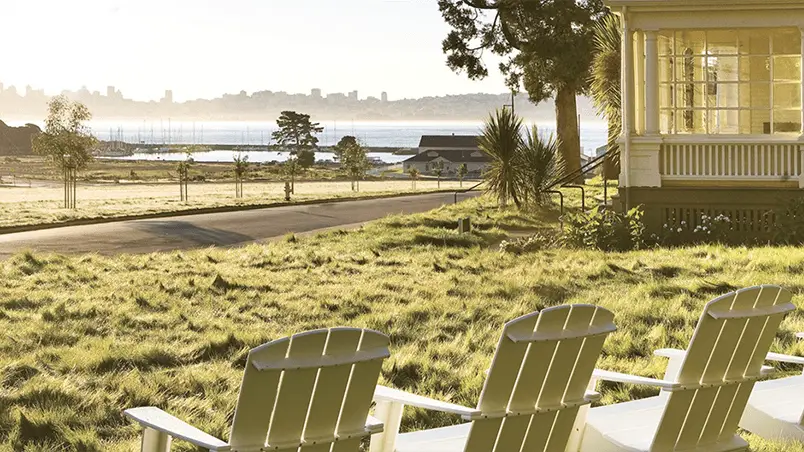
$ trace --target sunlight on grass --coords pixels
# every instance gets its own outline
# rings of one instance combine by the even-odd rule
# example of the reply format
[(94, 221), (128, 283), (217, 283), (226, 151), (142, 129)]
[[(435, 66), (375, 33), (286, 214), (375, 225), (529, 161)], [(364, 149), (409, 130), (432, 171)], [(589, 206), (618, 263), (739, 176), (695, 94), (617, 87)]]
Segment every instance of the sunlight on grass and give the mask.
[[(654, 349), (666, 347), (686, 348), (703, 305), (713, 297), (734, 288), (763, 283), (781, 284), (798, 295), (804, 291), (804, 249), (797, 248), (705, 246), (620, 253), (554, 249), (516, 256), (498, 252), (497, 245), (512, 230), (544, 230), (556, 227), (556, 211), (522, 213), (492, 206), (487, 199), (476, 199), (421, 215), (390, 217), (351, 231), (335, 230), (304, 238), (294, 236), (266, 245), (107, 258), (95, 255), (68, 257), (23, 252), (0, 264), (4, 277), (0, 282), (0, 366), (0, 448), (40, 450), (128, 451), (137, 448), (136, 428), (120, 415), (125, 407), (156, 405), (225, 440), (248, 349), (273, 339), (313, 328), (341, 326), (367, 327), (390, 334), (393, 354), (383, 369), (382, 383), (456, 403), (475, 405), (504, 322), (528, 312), (566, 303), (592, 303), (613, 310), (619, 330), (608, 339), (598, 367), (653, 377), (662, 376), (666, 361), (651, 355)], [(804, 355), (804, 346), (796, 341), (793, 333), (804, 330), (804, 320), (797, 311), (784, 320), (773, 351)], [(457, 417), (420, 410), (406, 410), (403, 430), (457, 423)], [(603, 384), (603, 404), (653, 395), (653, 390), (617, 384)], [(803, 447), (767, 442), (746, 434), (755, 452), (804, 451)], [(455, 229), (457, 218), (470, 215), (476, 229), (462, 236)], [(175, 442), (174, 451), (194, 450), (187, 443)]]

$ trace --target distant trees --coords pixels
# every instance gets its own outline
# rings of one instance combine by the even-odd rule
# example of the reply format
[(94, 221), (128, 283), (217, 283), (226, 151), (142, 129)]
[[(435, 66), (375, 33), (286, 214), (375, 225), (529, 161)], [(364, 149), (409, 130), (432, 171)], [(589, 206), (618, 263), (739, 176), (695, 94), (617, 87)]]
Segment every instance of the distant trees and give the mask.
[(79, 102), (74, 102), (63, 96), (56, 96), (48, 104), (48, 114), (45, 124), (45, 130), (33, 138), (33, 149), (35, 153), (45, 156), (56, 168), (62, 172), (64, 183), (64, 208), (76, 208), (76, 189), (77, 173), (86, 168), (93, 158), (90, 150), (97, 142), (96, 138), (91, 134), (85, 123), (93, 117), (87, 107)]
[(459, 179), (460, 186), (462, 189), (462, 184), (465, 177), (468, 173), (468, 169), (466, 164), (462, 163), (458, 168), (457, 171), (457, 175)]
[(249, 160), (248, 155), (243, 155), (239, 152), (234, 158), (234, 170), (236, 194), (236, 198), (241, 199), (243, 196), (243, 183), (248, 171), (249, 164)]
[(487, 190), (496, 196), (502, 207), (511, 199), (518, 208), (531, 203), (539, 205), (548, 200), (547, 192), (564, 173), (565, 167), (559, 151), (558, 141), (552, 137), (541, 137), (536, 127), (532, 127), (522, 138), (522, 120), (507, 109), (503, 109), (490, 116), (484, 127), (483, 133), (479, 140), (480, 149), (492, 159), (488, 169), (484, 174)]
[(408, 172), (411, 178), (412, 182), (412, 189), (416, 191), (416, 183), (419, 177), (420, 173), (418, 169), (414, 167), (411, 167)]
[(443, 161), (437, 161), (433, 166), (432, 172), (437, 178), (437, 186), (439, 190), (440, 188), (440, 183), (444, 170), (444, 166)]
[(366, 150), (354, 136), (344, 136), (334, 148), (335, 158), (349, 177), (353, 191), (359, 191), (359, 181), (364, 177), (370, 166)]
[(272, 134), (272, 138), (276, 142), (276, 146), (289, 151), (290, 154), (286, 163), (286, 169), (291, 179), (291, 193), (295, 193), (295, 178), (300, 168), (310, 168), (314, 163), (315, 159), (314, 152), (319, 141), (315, 135), (324, 131), (319, 123), (311, 122), (310, 115), (298, 113), (293, 111), (283, 111), (276, 122), (279, 129)]

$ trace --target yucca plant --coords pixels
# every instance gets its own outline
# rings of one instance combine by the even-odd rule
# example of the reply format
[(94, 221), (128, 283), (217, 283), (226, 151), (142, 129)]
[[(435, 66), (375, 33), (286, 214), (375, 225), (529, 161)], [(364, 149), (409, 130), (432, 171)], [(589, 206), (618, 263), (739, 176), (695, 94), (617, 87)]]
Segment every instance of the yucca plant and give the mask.
[(518, 153), (518, 162), (516, 166), (520, 171), (519, 189), (524, 199), (526, 204), (542, 205), (550, 201), (550, 197), (547, 191), (564, 175), (565, 163), (559, 151), (559, 143), (553, 134), (543, 136), (539, 134), (538, 128), (534, 125), (528, 131)]
[(478, 142), (480, 149), (490, 157), (491, 161), (487, 170), (484, 175), (487, 190), (496, 196), (501, 206), (506, 205), (510, 197), (518, 208), (522, 206), (518, 194), (518, 186), (521, 181), (521, 170), (519, 166), (518, 152), (523, 143), (521, 131), (523, 121), (507, 109), (498, 109), (494, 114), (489, 116)]
[(621, 89), (621, 54), (622, 34), (621, 22), (618, 16), (610, 14), (594, 25), (594, 56), (592, 64), (590, 79), (590, 91), (593, 102), (598, 112), (606, 118), (608, 125), (607, 159), (604, 168), (604, 175), (605, 179), (615, 178), (619, 171), (619, 147), (617, 140), (622, 130)]

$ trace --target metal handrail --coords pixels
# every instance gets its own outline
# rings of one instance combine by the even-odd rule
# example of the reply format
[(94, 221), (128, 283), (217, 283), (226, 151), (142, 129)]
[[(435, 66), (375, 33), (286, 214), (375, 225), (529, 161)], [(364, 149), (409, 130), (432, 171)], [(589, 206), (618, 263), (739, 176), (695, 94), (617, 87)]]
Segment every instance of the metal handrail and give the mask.
[(585, 203), (585, 190), (583, 186), (577, 185), (572, 185), (568, 184), (566, 185), (562, 185), (562, 188), (575, 188), (580, 190), (582, 198), (581, 196), (582, 211), (586, 212)]
[(474, 190), (485, 182), (486, 181), (482, 181), (467, 189), (461, 190), (455, 190), (454, 193), (454, 204), (457, 204), (457, 197), (459, 193), (464, 194), (462, 193), (467, 193)]
[(560, 224), (561, 229), (563, 230), (564, 225), (563, 221), (564, 211), (564, 195), (561, 191), (555, 190), (545, 190), (545, 193), (558, 194), (560, 198), (560, 214), (559, 218)]

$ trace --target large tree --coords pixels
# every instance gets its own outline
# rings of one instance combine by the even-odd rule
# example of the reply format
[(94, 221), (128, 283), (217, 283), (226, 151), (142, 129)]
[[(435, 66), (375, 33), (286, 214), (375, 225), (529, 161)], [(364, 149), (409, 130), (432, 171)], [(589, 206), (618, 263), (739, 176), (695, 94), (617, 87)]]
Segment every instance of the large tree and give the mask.
[(344, 136), (333, 149), (335, 156), (335, 160), (339, 162), (341, 167), (347, 174), (351, 182), (352, 191), (359, 190), (359, 182), (365, 175), (370, 166), (366, 150), (354, 136)]
[(48, 103), (48, 114), (45, 124), (45, 129), (42, 133), (35, 136), (32, 143), (34, 152), (44, 156), (63, 174), (64, 184), (64, 208), (75, 208), (77, 172), (86, 168), (93, 158), (91, 149), (97, 142), (86, 124), (93, 117), (87, 107), (81, 103), (70, 101), (66, 96), (56, 96)]
[[(310, 115), (298, 113), (293, 111), (283, 111), (277, 121), (278, 130), (272, 133), (272, 137), (278, 147), (291, 152), (286, 164), (291, 177), (291, 192), (295, 194), (295, 177), (300, 167), (304, 167), (312, 158), (314, 162), (314, 152), (319, 141), (315, 135), (324, 131), (319, 123), (312, 123)], [(300, 155), (304, 160), (299, 161)]]
[(576, 96), (587, 92), (593, 49), (592, 25), (606, 13), (602, 0), (438, 0), (439, 8), (445, 20), (452, 28), (442, 45), (449, 67), (456, 71), (465, 71), (471, 79), (480, 79), (488, 76), (488, 70), (482, 58), (484, 50), (506, 58), (500, 68), (512, 90), (517, 91), (523, 86), (532, 102), (538, 103), (551, 98), (555, 99), (558, 142), (567, 174), (580, 170), (580, 140), (577, 116)]

